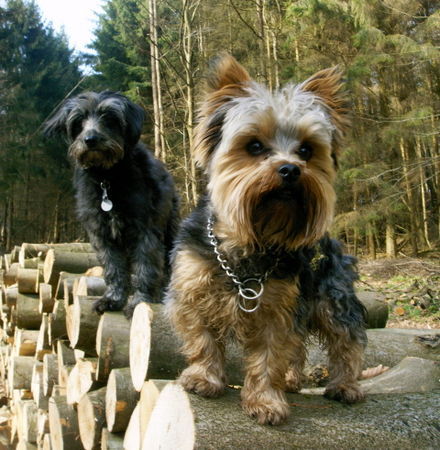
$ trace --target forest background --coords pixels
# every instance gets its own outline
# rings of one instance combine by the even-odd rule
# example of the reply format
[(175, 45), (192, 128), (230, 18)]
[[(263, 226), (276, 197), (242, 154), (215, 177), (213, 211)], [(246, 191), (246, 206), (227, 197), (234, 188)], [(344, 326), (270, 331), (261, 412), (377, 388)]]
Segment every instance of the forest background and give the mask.
[[(108, 0), (99, 19), (91, 54), (76, 54), (69, 48), (66, 36), (44, 23), (36, 5), (32, 1), (8, 0), (0, 10), (0, 252), (22, 242), (69, 241), (86, 238), (76, 219), (71, 180), (72, 176), (64, 141), (47, 141), (41, 133), (43, 123), (66, 97), (87, 90), (111, 89), (122, 92), (141, 105), (148, 113), (142, 138), (166, 164), (176, 179), (182, 198), (183, 216), (194, 207), (203, 185), (203, 177), (194, 164), (190, 152), (197, 105), (209, 60), (223, 51), (229, 51), (249, 70), (253, 77), (275, 89), (284, 83), (301, 81), (320, 69), (338, 64), (345, 72), (353, 107), (353, 128), (347, 140), (338, 177), (338, 206), (333, 233), (343, 239), (352, 253), (374, 257), (379, 253), (394, 257), (398, 254), (419, 255), (439, 248), (440, 240), (440, 46), (440, 0)], [(84, 65), (94, 68), (84, 75)]]

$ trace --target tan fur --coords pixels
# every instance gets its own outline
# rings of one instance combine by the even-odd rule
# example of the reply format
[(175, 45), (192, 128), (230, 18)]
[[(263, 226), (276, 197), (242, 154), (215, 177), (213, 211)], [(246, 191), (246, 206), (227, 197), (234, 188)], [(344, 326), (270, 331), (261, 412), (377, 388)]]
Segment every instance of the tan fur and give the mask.
[[(206, 97), (200, 108), (195, 137), (194, 157), (207, 174), (210, 205), (215, 215), (214, 233), (220, 241), (219, 249), (235, 268), (244, 257), (267, 248), (278, 248), (292, 252), (302, 246), (312, 246), (327, 232), (333, 217), (335, 198), (334, 190), (336, 141), (333, 135), (343, 135), (345, 123), (339, 73), (332, 69), (318, 73), (298, 88), (292, 87), (274, 97), (250, 79), (249, 74), (228, 54), (220, 59), (209, 79)], [(260, 423), (280, 424), (290, 412), (283, 390), (299, 390), (306, 353), (303, 339), (295, 329), (294, 318), (297, 312), (299, 291), (297, 278), (276, 279), (269, 277), (265, 282), (260, 308), (250, 314), (239, 309), (236, 288), (214, 258), (207, 258), (185, 244), (180, 244), (174, 260), (167, 305), (169, 317), (183, 342), (182, 349), (189, 364), (178, 379), (186, 389), (208, 397), (220, 396), (226, 384), (224, 367), (226, 338), (234, 337), (244, 346), (246, 375), (241, 395), (243, 409)], [(346, 335), (340, 340), (329, 340), (330, 358), (334, 373), (327, 395), (350, 401), (360, 395), (355, 380), (359, 367), (359, 357)], [(278, 169), (284, 164), (293, 164), (301, 170), (299, 182), (303, 196), (280, 197), (274, 196), (284, 184)], [(257, 139), (271, 151), (260, 155), (250, 154), (247, 148), (249, 142)], [(298, 150), (305, 142), (313, 147), (313, 156), (308, 160), (301, 159)], [(332, 323), (323, 325), (323, 333), (332, 336)], [(346, 354), (340, 364), (338, 357)], [(285, 105), (288, 98), (294, 104)]]

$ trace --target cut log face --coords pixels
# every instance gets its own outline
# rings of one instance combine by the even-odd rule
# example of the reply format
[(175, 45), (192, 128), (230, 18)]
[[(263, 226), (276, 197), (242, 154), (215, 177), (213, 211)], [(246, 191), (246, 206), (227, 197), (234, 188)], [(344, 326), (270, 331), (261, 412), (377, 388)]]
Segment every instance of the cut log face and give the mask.
[(151, 340), (151, 322), (153, 315), (152, 310), (148, 304), (144, 303), (140, 303), (135, 308), (132, 319), (130, 333), (130, 347), (129, 351), (130, 359), (130, 366), (132, 381), (134, 386), (137, 391), (141, 390), (147, 375), (150, 352)]
[(98, 359), (97, 380), (104, 382), (108, 379), (111, 371), (116, 368), (123, 368), (129, 366), (130, 324), (122, 312), (105, 312), (100, 319), (96, 336), (96, 351), (98, 355)]
[(193, 411), (187, 394), (181, 386), (175, 382), (171, 382), (164, 388), (160, 394), (150, 419), (143, 441), (142, 450), (149, 450), (167, 448), (171, 449), (192, 450), (195, 444), (195, 428)]
[(97, 332), (100, 316), (93, 310), (93, 303), (99, 297), (94, 297), (74, 296), (74, 303), (67, 308), (66, 313), (67, 318), (66, 319), (67, 331), (70, 342), (72, 348), (77, 348), (83, 350), (88, 355), (92, 356), (96, 355), (96, 342), (93, 338)]
[(57, 383), (58, 377), (58, 365), (57, 356), (54, 354), (46, 354), (43, 358), (43, 386), (44, 394), (48, 397), (52, 396), (52, 392), (53, 386)]
[(78, 404), (78, 418), (81, 441), (85, 449), (88, 450), (99, 448), (102, 433), (102, 429), (105, 425), (105, 405), (106, 387), (88, 393), (83, 396)]
[(112, 432), (121, 432), (126, 430), (131, 416), (139, 398), (139, 393), (135, 390), (131, 380), (130, 372), (130, 368), (122, 368), (118, 369), (113, 369), (108, 379), (106, 397), (106, 420), (108, 430)]
[(72, 406), (67, 404), (65, 396), (59, 395), (55, 396), (52, 396), (49, 401), (49, 420), (51, 444), (52, 449), (79, 450), (83, 448), (79, 439), (78, 440), (79, 430), (77, 413)]
[(13, 320), (16, 326), (20, 328), (27, 329), (38, 330), (40, 327), (41, 319), (41, 315), (39, 312), (39, 296), (34, 294), (24, 294), (18, 293), (16, 306), (15, 311), (13, 315)]
[(53, 312), (54, 300), (52, 293), (52, 285), (44, 283), (40, 283), (39, 288), (39, 313), (49, 313)]
[(96, 358), (90, 359), (79, 359), (76, 363), (69, 375), (66, 388), (67, 400), (68, 404), (75, 404), (79, 402), (83, 396), (85, 394), (97, 386), (95, 379), (97, 360)]

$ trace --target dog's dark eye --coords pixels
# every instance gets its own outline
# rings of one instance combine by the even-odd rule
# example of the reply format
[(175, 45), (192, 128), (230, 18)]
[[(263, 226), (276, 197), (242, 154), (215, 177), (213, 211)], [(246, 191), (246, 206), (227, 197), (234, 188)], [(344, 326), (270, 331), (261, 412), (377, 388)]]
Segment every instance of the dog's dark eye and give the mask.
[(107, 127), (112, 128), (116, 128), (120, 127), (120, 123), (118, 118), (116, 116), (109, 114), (107, 114), (103, 116), (103, 119)]
[(72, 122), (71, 129), (72, 138), (73, 137), (75, 137), (81, 132), (82, 128), (82, 119), (78, 118)]
[(268, 149), (258, 140), (252, 140), (246, 145), (246, 149), (251, 155), (256, 156), (260, 155), (268, 151)]
[(309, 143), (305, 142), (301, 144), (301, 145), (297, 152), (301, 159), (305, 160), (303, 161), (308, 161), (311, 157), (313, 153), (313, 149), (311, 145)]

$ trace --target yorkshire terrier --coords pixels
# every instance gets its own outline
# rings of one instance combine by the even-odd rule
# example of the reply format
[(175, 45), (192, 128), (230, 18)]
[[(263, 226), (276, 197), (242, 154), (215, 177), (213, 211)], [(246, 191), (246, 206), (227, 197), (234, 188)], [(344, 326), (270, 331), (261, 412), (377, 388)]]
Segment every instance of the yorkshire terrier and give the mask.
[(217, 61), (209, 79), (205, 98), (201, 105), (195, 135), (194, 158), (208, 175), (207, 195), (181, 227), (172, 261), (172, 274), (166, 300), (167, 312), (183, 343), (182, 348), (189, 364), (178, 379), (185, 389), (207, 397), (217, 397), (225, 388), (225, 341), (230, 337), (238, 340), (244, 348), (245, 377), (241, 395), (243, 409), (261, 424), (277, 424), (287, 419), (289, 408), (284, 391), (299, 391), (306, 354), (305, 343), (310, 332), (317, 334), (328, 349), (330, 378), (324, 395), (350, 404), (364, 398), (357, 381), (361, 371), (363, 351), (366, 341), (364, 308), (356, 297), (353, 286), (356, 275), (353, 258), (343, 254), (339, 242), (329, 238), (327, 232), (332, 221), (336, 197), (333, 186), (342, 139), (349, 125), (348, 108), (341, 75), (337, 69), (322, 70), (299, 85), (288, 85), (274, 93), (252, 80), (247, 72), (232, 56), (224, 55)]
[[(162, 163), (154, 158), (146, 147), (139, 141), (144, 117), (143, 110), (119, 93), (105, 91), (100, 93), (86, 92), (67, 100), (44, 126), (46, 135), (62, 135), (69, 144), (68, 152), (74, 164), (74, 185), (76, 193), (77, 211), (79, 219), (85, 228), (101, 262), (104, 267), (107, 289), (103, 297), (95, 302), (94, 307), (98, 314), (108, 310), (121, 310), (125, 306), (126, 317), (131, 317), (134, 308), (141, 301), (158, 302), (167, 282), (170, 253), (179, 222), (178, 199), (172, 178)], [(132, 300), (126, 306), (128, 295), (133, 291)]]

